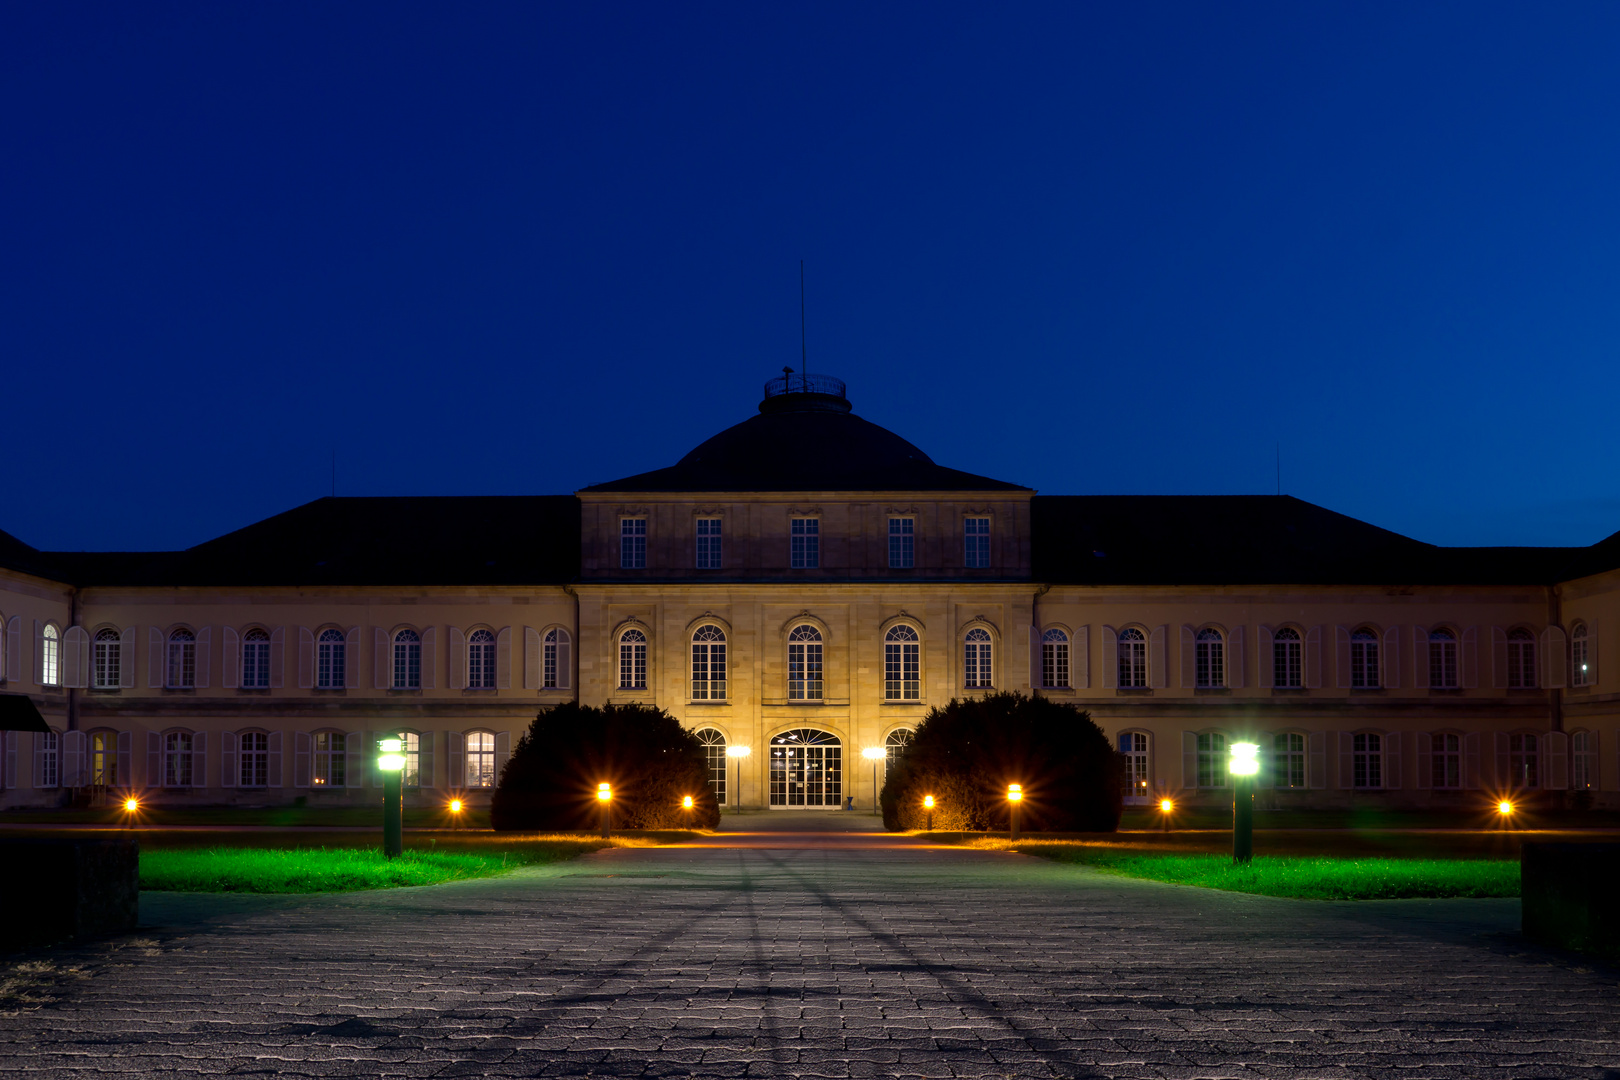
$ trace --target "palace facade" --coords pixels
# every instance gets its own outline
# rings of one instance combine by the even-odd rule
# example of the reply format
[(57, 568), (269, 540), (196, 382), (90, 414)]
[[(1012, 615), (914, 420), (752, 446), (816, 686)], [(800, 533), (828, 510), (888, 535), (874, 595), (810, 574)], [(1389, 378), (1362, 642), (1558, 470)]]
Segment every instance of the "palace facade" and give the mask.
[(855, 416), (837, 379), (792, 374), (769, 382), (757, 415), (709, 439), (672, 466), (559, 497), (325, 498), (182, 552), (44, 553), (0, 532), (0, 691), (30, 694), (53, 733), (4, 733), (0, 806), (51, 807), (136, 792), (151, 804), (343, 804), (376, 801), (375, 739), (405, 732), (409, 799), (422, 806), (487, 792), (535, 713), (565, 700), (653, 703), (676, 715), (710, 747), (713, 782), (725, 808), (871, 806), (885, 765), (933, 705), (998, 689), (1035, 693), (1084, 706), (1128, 757), (1134, 799), (1226, 800), (1226, 745), (1241, 738), (1262, 743), (1267, 805), (1475, 806), (1506, 792), (1555, 801), (1586, 791), (1599, 806), (1620, 803), (1620, 534), (1587, 548), (1440, 548), (1286, 497), (1062, 497), (940, 466), (907, 440)]

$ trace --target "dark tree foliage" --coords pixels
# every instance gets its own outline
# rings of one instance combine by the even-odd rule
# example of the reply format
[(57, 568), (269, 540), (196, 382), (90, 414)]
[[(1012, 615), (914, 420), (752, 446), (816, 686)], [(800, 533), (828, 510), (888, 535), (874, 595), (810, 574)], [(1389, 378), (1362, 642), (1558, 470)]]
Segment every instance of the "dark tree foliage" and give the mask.
[[(495, 830), (595, 830), (599, 824), (598, 783), (612, 784), (612, 827), (620, 829), (710, 828), (719, 824), (719, 808), (708, 781), (708, 765), (701, 742), (663, 709), (637, 704), (601, 707), (565, 703), (540, 713), (520, 741), (503, 770), (491, 804), (491, 821)], [(691, 812), (681, 808), (684, 795), (695, 799)]]
[(1009, 823), (1008, 784), (1021, 783), (1025, 794), (1020, 811), (1020, 831), (1111, 832), (1117, 829), (1122, 807), (1125, 762), (1087, 712), (1071, 704), (1013, 693), (995, 693), (982, 699), (956, 700), (929, 711), (911, 743), (889, 772), (880, 797), (885, 826), (892, 831), (925, 827), (924, 795), (934, 795), (933, 828), (944, 831), (1006, 830)]

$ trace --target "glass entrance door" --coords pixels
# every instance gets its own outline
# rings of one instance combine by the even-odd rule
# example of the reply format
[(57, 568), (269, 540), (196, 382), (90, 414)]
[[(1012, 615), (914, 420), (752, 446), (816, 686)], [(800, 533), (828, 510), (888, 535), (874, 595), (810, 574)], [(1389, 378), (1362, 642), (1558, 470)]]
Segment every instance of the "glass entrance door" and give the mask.
[(775, 808), (799, 808), (840, 807), (842, 798), (841, 777), (841, 742), (829, 732), (812, 729), (794, 729), (772, 737), (770, 749), (770, 807)]

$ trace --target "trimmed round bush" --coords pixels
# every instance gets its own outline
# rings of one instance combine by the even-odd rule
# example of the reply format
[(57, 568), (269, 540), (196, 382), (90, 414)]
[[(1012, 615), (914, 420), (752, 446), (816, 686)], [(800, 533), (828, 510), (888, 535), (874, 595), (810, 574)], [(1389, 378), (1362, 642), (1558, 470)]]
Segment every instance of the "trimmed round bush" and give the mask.
[[(491, 824), (496, 831), (595, 830), (599, 825), (598, 783), (612, 784), (612, 827), (619, 829), (671, 829), (718, 826), (719, 808), (709, 783), (708, 766), (702, 743), (665, 710), (638, 704), (596, 707), (569, 702), (541, 712), (519, 742), (503, 770), (491, 804)], [(681, 806), (685, 795), (695, 799), (690, 812)]]
[(923, 829), (926, 823), (924, 796), (934, 795), (933, 828), (943, 831), (998, 831), (1009, 827), (1008, 784), (1021, 783), (1025, 795), (1020, 808), (1020, 831), (1116, 832), (1123, 801), (1124, 761), (1086, 711), (1073, 705), (1015, 693), (995, 693), (980, 699), (954, 700), (929, 712), (909, 745), (889, 772), (880, 797), (885, 827), (891, 830)]

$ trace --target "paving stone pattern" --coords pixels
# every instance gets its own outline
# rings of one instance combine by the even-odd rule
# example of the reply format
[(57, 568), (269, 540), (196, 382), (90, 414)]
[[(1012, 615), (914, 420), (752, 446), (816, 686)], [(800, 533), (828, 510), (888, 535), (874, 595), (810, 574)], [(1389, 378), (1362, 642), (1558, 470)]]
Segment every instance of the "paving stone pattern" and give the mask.
[(906, 845), (878, 837), (776, 838), (745, 846), (618, 850), (495, 880), (313, 899), (151, 896), (142, 901), (153, 947), (78, 950), (83, 976), (60, 983), (55, 997), (0, 1015), (0, 1076), (118, 1075), (916, 1077), (1620, 1077), (1620, 973), (1525, 945), (1517, 935), (1517, 901), (1430, 901), (1353, 904), (1294, 902), (1123, 880), (1019, 856)]

